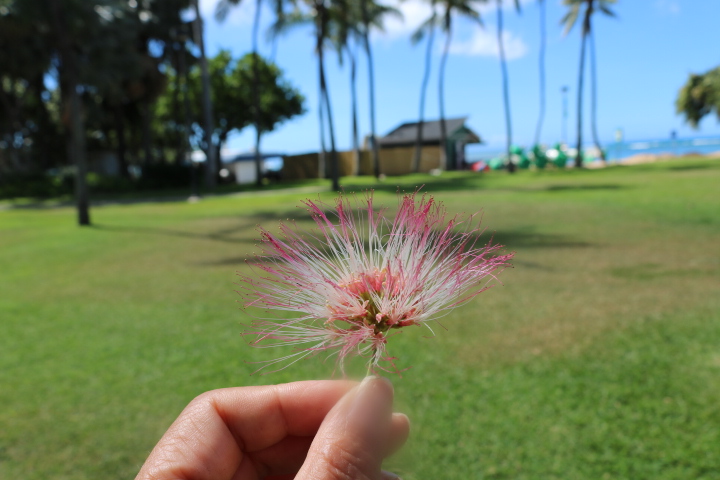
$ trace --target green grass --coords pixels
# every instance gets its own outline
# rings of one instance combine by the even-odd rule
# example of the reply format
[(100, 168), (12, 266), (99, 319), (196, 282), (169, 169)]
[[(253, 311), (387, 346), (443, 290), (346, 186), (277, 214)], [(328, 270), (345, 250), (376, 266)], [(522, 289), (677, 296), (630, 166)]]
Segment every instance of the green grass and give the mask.
[[(413, 420), (412, 440), (391, 466), (406, 479), (720, 479), (720, 162), (699, 159), (605, 170), (476, 175), (409, 176), (374, 185), (371, 178), (345, 179), (348, 192), (375, 186), (379, 201), (393, 208), (397, 187), (407, 190), (423, 185), (454, 212), (483, 210), (487, 234), (517, 253), (513, 268), (502, 272), (502, 283), (444, 319), (432, 340), (421, 330), (399, 334), (389, 348), (410, 370), (394, 380), (398, 404)], [(47, 479), (132, 478), (158, 438), (192, 397), (211, 388), (281, 382), (329, 376), (333, 366), (318, 357), (268, 376), (249, 376), (258, 366), (246, 363), (272, 358), (277, 352), (249, 348), (239, 334), (244, 317), (234, 292), (235, 271), (246, 269), (242, 260), (254, 250), (256, 223), (270, 227), (290, 216), (308, 222), (296, 205), (308, 194), (280, 192), (211, 197), (196, 204), (181, 202), (115, 204), (92, 209), (94, 227), (77, 228), (72, 208), (17, 208), (0, 212), (0, 478)]]

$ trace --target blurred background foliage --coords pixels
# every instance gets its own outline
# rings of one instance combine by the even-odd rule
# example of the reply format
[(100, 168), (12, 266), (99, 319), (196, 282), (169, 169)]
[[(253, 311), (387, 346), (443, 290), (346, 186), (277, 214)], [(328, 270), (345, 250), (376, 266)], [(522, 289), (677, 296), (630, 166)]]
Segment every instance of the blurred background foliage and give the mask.
[[(118, 178), (100, 178), (102, 171), (87, 178), (90, 189), (110, 192), (159, 187), (186, 187), (189, 183), (189, 151), (196, 150), (221, 149), (230, 132), (240, 130), (252, 123), (251, 55), (233, 59), (229, 52), (223, 51), (209, 61), (215, 121), (209, 146), (205, 140), (201, 109), (202, 88), (195, 21), (186, 21), (192, 1), (186, 0), (108, 0), (88, 2), (83, 0), (0, 0), (0, 198), (23, 196), (50, 197), (72, 193), (75, 182), (70, 178), (81, 153), (87, 151), (88, 158), (112, 151), (118, 161)], [(259, 58), (263, 128), (271, 132), (279, 123), (304, 112), (304, 96), (284, 78), (281, 70), (271, 62)], [(74, 122), (79, 122), (83, 146), (73, 149), (71, 138)], [(73, 95), (78, 95), (79, 108), (75, 111), (72, 107)], [(165, 175), (170, 172), (186, 172), (181, 175)]]

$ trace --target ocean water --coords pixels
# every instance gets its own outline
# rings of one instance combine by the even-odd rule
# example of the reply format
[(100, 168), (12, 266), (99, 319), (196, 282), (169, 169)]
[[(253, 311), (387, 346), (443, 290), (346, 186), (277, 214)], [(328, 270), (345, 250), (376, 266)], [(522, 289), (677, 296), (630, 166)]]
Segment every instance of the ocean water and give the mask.
[(621, 159), (640, 154), (661, 154), (684, 155), (696, 153), (702, 155), (720, 151), (720, 138), (716, 137), (697, 137), (695, 138), (684, 138), (664, 140), (649, 140), (611, 143), (605, 146), (607, 153), (609, 159)]
[[(691, 138), (637, 140), (606, 143), (602, 145), (606, 152), (608, 160), (616, 161), (640, 154), (669, 154), (681, 156), (691, 154), (708, 154), (720, 151), (720, 137), (695, 137)], [(478, 148), (469, 148), (466, 155), (468, 163), (474, 163), (478, 161), (486, 161), (504, 155), (505, 151), (496, 147), (492, 148), (476, 147)], [(584, 146), (591, 153), (594, 149), (594, 145), (589, 143)]]

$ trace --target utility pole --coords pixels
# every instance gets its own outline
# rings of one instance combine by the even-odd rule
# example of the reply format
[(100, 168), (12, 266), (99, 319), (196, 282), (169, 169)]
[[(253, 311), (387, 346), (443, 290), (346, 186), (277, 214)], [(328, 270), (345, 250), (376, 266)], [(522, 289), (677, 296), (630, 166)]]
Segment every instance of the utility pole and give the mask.
[(214, 129), (213, 120), (213, 114), (210, 93), (210, 85), (209, 72), (204, 42), (203, 20), (200, 13), (199, 4), (199, 0), (193, 0), (193, 6), (195, 11), (196, 17), (193, 23), (194, 39), (200, 50), (200, 59), (202, 90), (203, 116), (205, 143), (207, 147), (206, 170), (205, 186), (209, 189), (214, 189), (216, 185), (217, 165), (216, 151), (212, 143), (212, 133)]

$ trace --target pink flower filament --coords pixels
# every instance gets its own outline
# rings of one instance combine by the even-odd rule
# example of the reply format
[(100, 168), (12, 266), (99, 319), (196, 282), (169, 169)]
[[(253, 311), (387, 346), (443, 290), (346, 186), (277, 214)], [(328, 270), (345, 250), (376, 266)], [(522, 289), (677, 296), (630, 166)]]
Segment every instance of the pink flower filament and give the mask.
[(496, 269), (506, 266), (513, 254), (497, 255), (498, 245), (475, 246), (481, 229), (473, 224), (474, 216), (462, 220), (457, 215), (447, 220), (445, 208), (430, 196), (413, 194), (402, 195), (398, 213), (392, 222), (385, 217), (383, 209), (375, 210), (372, 194), (367, 194), (363, 203), (353, 197), (356, 208), (354, 213), (350, 198), (341, 195), (336, 201), (332, 217), (328, 205), (308, 200), (304, 204), (318, 227), (319, 234), (306, 234), (281, 223), (279, 237), (261, 228), (262, 252), (250, 265), (264, 272), (258, 279), (241, 275), (248, 306), (293, 312), (295, 316), (289, 319), (260, 318), (246, 334), (257, 336), (250, 344), (256, 346), (296, 345), (301, 347), (295, 353), (267, 363), (291, 363), (319, 351), (335, 351), (341, 369), (344, 359), (352, 354), (367, 356), (373, 369), (383, 360), (394, 366), (393, 358), (386, 355), (387, 340), (392, 331), (411, 325), (424, 325), (485, 290)]

